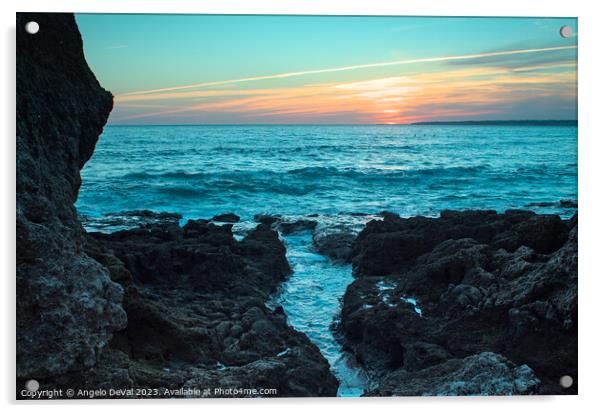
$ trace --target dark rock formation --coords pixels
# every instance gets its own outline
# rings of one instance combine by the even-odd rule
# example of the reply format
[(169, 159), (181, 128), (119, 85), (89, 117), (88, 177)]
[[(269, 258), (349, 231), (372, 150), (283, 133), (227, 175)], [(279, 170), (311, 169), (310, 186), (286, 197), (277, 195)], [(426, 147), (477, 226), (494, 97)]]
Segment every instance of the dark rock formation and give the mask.
[(357, 274), (372, 275), (384, 275), (403, 270), (412, 266), (418, 257), (430, 251), (441, 242), (450, 239), (470, 238), (480, 243), (490, 244), (494, 248), (503, 248), (512, 252), (521, 246), (531, 247), (537, 253), (549, 253), (558, 249), (568, 238), (568, 228), (557, 215), (537, 215), (531, 211), (511, 210), (499, 215), (494, 211), (468, 211), (464, 212), (442, 211), (440, 219), (428, 218), (419, 216), (408, 219), (403, 219), (394, 214), (384, 214), (384, 221), (372, 221), (368, 223), (365, 230), (361, 232), (353, 252), (354, 270)]
[(524, 211), (509, 211), (504, 214), (486, 211), (454, 212), (446, 211), (438, 219), (419, 217), (404, 219), (388, 214), (384, 220), (370, 222), (357, 238), (353, 253), (353, 265), (357, 278), (345, 293), (341, 327), (346, 345), (376, 377), (381, 387), (374, 394), (404, 394), (412, 388), (418, 393), (432, 393), (444, 388), (432, 381), (425, 381), (429, 375), (450, 375), (449, 360), (455, 360), (453, 370), (467, 370), (469, 357), (484, 352), (497, 353), (517, 365), (526, 364), (540, 380), (539, 393), (576, 393), (577, 386), (563, 390), (557, 383), (563, 374), (577, 378), (577, 217), (564, 222), (558, 216), (540, 215)]
[(282, 218), (281, 216), (277, 215), (256, 214), (254, 217), (254, 221), (270, 226), (275, 223), (281, 220)]
[(534, 207), (553, 207), (557, 208), (576, 209), (578, 205), (577, 201), (568, 199), (562, 199), (557, 202), (538, 202), (530, 203), (526, 205), (527, 208)]
[(328, 232), (316, 232), (313, 236), (313, 244), (317, 252), (326, 256), (336, 263), (346, 263), (350, 258), (356, 236), (357, 235), (350, 231), (334, 232)]
[(170, 212), (156, 212), (148, 210), (135, 210), (128, 211), (109, 213), (101, 217), (95, 217), (79, 216), (82, 223), (88, 230), (93, 229), (93, 230), (110, 231), (129, 229), (142, 226), (161, 224), (177, 224), (182, 218), (181, 214)]
[(461, 359), (451, 359), (442, 363), (415, 372), (399, 369), (383, 378), (378, 389), (368, 393), (367, 396), (455, 396), (478, 395), (521, 395), (536, 394), (540, 382), (532, 370), (526, 365), (517, 366), (498, 354), (485, 352)]
[[(335, 396), (338, 385), (325, 359), (307, 337), (290, 328), (282, 311), (271, 312), (264, 303), (290, 271), (278, 233), (261, 224), (241, 241), (234, 240), (230, 223), (218, 227), (205, 220), (190, 221), (182, 228), (178, 227), (179, 215), (134, 210), (127, 218), (141, 226), (108, 234), (85, 234), (74, 207), (80, 185), (80, 170), (91, 155), (112, 106), (111, 94), (101, 88), (84, 60), (81, 39), (72, 14), (18, 14), (17, 21), (17, 389), (22, 390), (25, 379), (38, 378), (42, 389), (156, 389), (158, 393), (121, 395), (128, 397), (162, 397), (187, 396), (177, 392), (183, 387), (210, 391), (200, 396), (258, 397), (264, 394), (248, 393), (217, 394), (212, 389), (276, 389), (276, 396)], [(40, 34), (31, 36), (24, 31), (25, 22), (32, 20), (40, 23)], [(121, 219), (123, 214), (106, 219)]]
[(306, 231), (313, 231), (317, 226), (317, 221), (308, 219), (297, 219), (299, 220), (284, 221), (280, 221), (275, 224), (275, 228), (283, 234), (288, 235), (299, 232)]
[(193, 220), (181, 228), (176, 225), (159, 225), (108, 234), (90, 233), (87, 248), (88, 253), (108, 268), (114, 281), (121, 283), (125, 290), (124, 305), (129, 321), (125, 330), (116, 333), (95, 368), (82, 374), (68, 375), (57, 378), (57, 384), (63, 387), (114, 387), (116, 379), (135, 387), (174, 390), (185, 387), (211, 390), (210, 396), (221, 396), (213, 392), (213, 388), (256, 388), (276, 389), (276, 396), (335, 396), (338, 385), (319, 349), (304, 335), (292, 329), (281, 312), (271, 312), (264, 303), (290, 272), (283, 245), (275, 232), (262, 223), (239, 242), (234, 239), (230, 225), (217, 226), (204, 220)]
[[(16, 207), (17, 318), (16, 322), (17, 378), (43, 378), (93, 366), (100, 348), (106, 345), (113, 331), (125, 327), (127, 317), (121, 306), (123, 291), (119, 284), (112, 282), (107, 269), (88, 256), (83, 249), (84, 232), (78, 220), (74, 205), (80, 185), (80, 170), (91, 155), (112, 106), (112, 96), (100, 86), (84, 59), (81, 38), (72, 15), (18, 13), (17, 18), (17, 76), (16, 141), (17, 150)], [(27, 21), (37, 21), (41, 31), (34, 36), (25, 32), (24, 28)]]
[(307, 231), (314, 231), (318, 225), (317, 220), (303, 218), (297, 219), (284, 218), (279, 215), (274, 215), (258, 214), (253, 217), (255, 221), (272, 227), (280, 232), (284, 235), (289, 235), (300, 232)]
[(240, 221), (240, 217), (235, 214), (231, 213), (223, 213), (225, 214), (220, 214), (213, 217), (212, 221), (218, 222), (235, 223)]

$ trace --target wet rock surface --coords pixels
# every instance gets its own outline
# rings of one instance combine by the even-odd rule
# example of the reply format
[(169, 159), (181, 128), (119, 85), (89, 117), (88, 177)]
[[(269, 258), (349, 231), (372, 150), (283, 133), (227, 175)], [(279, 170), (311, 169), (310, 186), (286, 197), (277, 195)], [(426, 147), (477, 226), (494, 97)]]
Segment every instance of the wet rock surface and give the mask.
[[(124, 290), (123, 304), (128, 320), (125, 329), (115, 332), (107, 345), (99, 351), (95, 364), (89, 368), (52, 377), (42, 385), (51, 388), (95, 389), (133, 388), (157, 390), (149, 397), (184, 397), (188, 394), (179, 394), (180, 389), (199, 389), (204, 392), (189, 397), (336, 396), (338, 383), (318, 348), (304, 335), (290, 327), (282, 310), (267, 308), (266, 302), (277, 286), (291, 274), (284, 248), (276, 232), (261, 223), (239, 242), (233, 237), (231, 225), (216, 225), (206, 220), (190, 220), (182, 228), (175, 224), (157, 224), (111, 233), (88, 233), (85, 245), (86, 253), (107, 268), (113, 281), (120, 284)], [(227, 393), (230, 389), (249, 389), (249, 393)], [(263, 394), (253, 393), (251, 389), (273, 392)]]
[[(115, 331), (126, 326), (126, 315), (121, 305), (123, 288), (111, 280), (107, 269), (84, 252), (84, 231), (78, 219), (74, 206), (81, 183), (80, 170), (92, 154), (112, 106), (112, 96), (100, 86), (84, 59), (81, 39), (73, 15), (21, 13), (17, 16), (16, 119), (16, 361), (17, 379), (36, 378), (40, 380), (59, 374), (89, 368), (95, 364), (99, 349), (106, 345)], [(27, 21), (37, 21), (42, 29), (41, 35), (31, 35), (24, 31)]]
[(225, 213), (214, 216), (212, 219), (212, 221), (218, 222), (235, 223), (240, 221), (240, 217), (233, 213)]
[(399, 369), (383, 378), (379, 387), (365, 395), (370, 396), (456, 396), (479, 395), (516, 395), (535, 394), (541, 382), (527, 365), (517, 366), (498, 354), (485, 352), (462, 359), (450, 359), (442, 363), (415, 372)]
[[(289, 217), (285, 218), (279, 215), (257, 214), (253, 217), (255, 221), (269, 226), (285, 235), (289, 235), (306, 231), (313, 232), (318, 226), (318, 222), (314, 219), (300, 218), (291, 218)], [(313, 215), (308, 217), (313, 218), (317, 217), (317, 215)]]
[(307, 231), (313, 231), (317, 227), (318, 223), (317, 221), (310, 219), (298, 219), (290, 221), (284, 220), (280, 220), (275, 223), (275, 228), (283, 234), (288, 235), (300, 232)]
[[(358, 237), (353, 249), (352, 260), (357, 279), (349, 287), (345, 295), (340, 328), (347, 346), (376, 378), (378, 386), (371, 394), (479, 394), (487, 391), (469, 382), (487, 384), (475, 377), (466, 377), (469, 371), (479, 372), (470, 366), (482, 352), (495, 353), (507, 370), (493, 376), (497, 383), (493, 394), (576, 393), (577, 385), (565, 390), (557, 384), (563, 374), (577, 378), (577, 216), (568, 221), (552, 215), (539, 215), (525, 211), (509, 211), (503, 214), (488, 211), (446, 212), (439, 218), (416, 217), (404, 219), (390, 213), (381, 221), (371, 221)], [(517, 385), (517, 374), (511, 365), (517, 366), (524, 373), (530, 368), (538, 381), (537, 385)], [(453, 389), (459, 373), (468, 387)]]
[(527, 208), (536, 207), (555, 207), (571, 209), (572, 208), (578, 208), (578, 203), (576, 200), (566, 199), (562, 199), (556, 202), (538, 202), (530, 203), (526, 205)]
[[(288, 326), (285, 314), (266, 308), (266, 299), (291, 272), (277, 233), (261, 223), (241, 241), (234, 240), (231, 223), (218, 226), (204, 220), (193, 220), (179, 228), (179, 214), (133, 211), (104, 217), (101, 226), (112, 227), (135, 222), (138, 227), (106, 234), (84, 232), (74, 207), (81, 181), (80, 170), (91, 156), (112, 106), (112, 94), (102, 89), (85, 62), (80, 35), (72, 14), (18, 14), (17, 19), (17, 291), (17, 398), (27, 379), (39, 379), (41, 390), (68, 389), (155, 389), (157, 393), (111, 395), (105, 397), (184, 397), (178, 390), (191, 387), (211, 392), (199, 396), (223, 397), (298, 396), (335, 396), (338, 384), (326, 361), (307, 337)], [(42, 34), (32, 36), (23, 30), (27, 21), (39, 22)], [(273, 393), (227, 393), (227, 389), (269, 390)], [(234, 221), (234, 216), (222, 216), (219, 220)], [(214, 388), (226, 389), (226, 394), (214, 393)]]
[(279, 222), (282, 218), (281, 216), (277, 215), (260, 214), (256, 214), (253, 219), (257, 222), (265, 224), (269, 226), (273, 225), (274, 223)]
[(109, 269), (112, 278), (123, 286), (125, 292), (123, 304), (128, 316), (128, 325), (124, 330), (116, 332), (94, 368), (79, 374), (65, 375), (56, 379), (59, 386), (81, 388), (79, 381), (90, 387), (114, 387), (116, 378), (134, 387), (173, 390), (190, 387), (211, 390), (210, 397), (228, 396), (213, 392), (214, 388), (276, 389), (274, 396), (334, 396), (339, 384), (330, 372), (328, 363), (307, 337), (288, 326), (285, 314), (267, 309), (265, 302), (276, 288), (290, 273), (284, 247), (275, 232), (262, 223), (241, 241), (234, 240), (230, 225), (218, 226), (204, 220), (191, 220), (182, 228), (176, 225), (158, 225), (107, 234), (90, 232), (86, 247), (87, 253)]
[(350, 231), (340, 231), (336, 232), (315, 232), (313, 236), (313, 244), (317, 252), (318, 252), (328, 257), (336, 263), (346, 263), (350, 259), (354, 242), (356, 238), (356, 234)]
[(181, 214), (172, 212), (158, 212), (147, 210), (135, 210), (128, 211), (109, 213), (101, 217), (91, 217), (80, 215), (79, 217), (82, 223), (88, 230), (92, 229), (105, 232), (129, 229), (142, 226), (147, 226), (159, 224), (178, 224), (182, 218)]

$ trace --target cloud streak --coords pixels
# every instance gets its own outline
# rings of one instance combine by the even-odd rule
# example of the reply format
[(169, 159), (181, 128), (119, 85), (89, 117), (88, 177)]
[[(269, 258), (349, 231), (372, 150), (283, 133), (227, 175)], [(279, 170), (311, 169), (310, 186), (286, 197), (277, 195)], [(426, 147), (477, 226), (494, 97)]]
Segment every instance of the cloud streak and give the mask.
[[(118, 97), (112, 120), (119, 123), (139, 122), (240, 123), (403, 123), (427, 120), (482, 118), (524, 117), (525, 108), (534, 113), (546, 112), (549, 116), (561, 118), (575, 115), (566, 103), (576, 100), (576, 64), (549, 64), (519, 68), (485, 67), (480, 65), (433, 72), (425, 72), (402, 76), (391, 76), (365, 80), (304, 85), (291, 87), (263, 88), (235, 90), (223, 89), (170, 91), (159, 94), (143, 94)], [(562, 103), (562, 110), (554, 109), (554, 103)], [(157, 107), (143, 107), (150, 104)], [(520, 107), (522, 111), (513, 110)]]
[(227, 80), (199, 83), (187, 85), (131, 92), (118, 95), (116, 97), (125, 96), (152, 94), (157, 94), (182, 90), (249, 82), (274, 79), (280, 79), (311, 75), (329, 73), (393, 66), (406, 65), (425, 63), (446, 62), (486, 58), (515, 55), (526, 54), (540, 53), (572, 49), (576, 49), (577, 45), (571, 45), (567, 46), (562, 46), (512, 50), (473, 54), (413, 59), (374, 63), (312, 70), (289, 72), (270, 75), (258, 76)]

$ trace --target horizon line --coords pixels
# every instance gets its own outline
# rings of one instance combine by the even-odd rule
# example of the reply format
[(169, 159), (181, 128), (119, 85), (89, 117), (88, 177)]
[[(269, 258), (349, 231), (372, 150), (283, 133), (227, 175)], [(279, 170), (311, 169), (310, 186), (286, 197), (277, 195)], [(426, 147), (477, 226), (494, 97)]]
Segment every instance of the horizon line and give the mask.
[(556, 122), (572, 122), (577, 123), (579, 119), (512, 119), (504, 120), (486, 119), (482, 120), (472, 119), (466, 120), (434, 120), (404, 123), (172, 123), (160, 123), (154, 124), (134, 123), (130, 124), (126, 123), (107, 123), (105, 126), (417, 126), (431, 124), (455, 123), (459, 124), (464, 123), (525, 123), (529, 122), (533, 123)]

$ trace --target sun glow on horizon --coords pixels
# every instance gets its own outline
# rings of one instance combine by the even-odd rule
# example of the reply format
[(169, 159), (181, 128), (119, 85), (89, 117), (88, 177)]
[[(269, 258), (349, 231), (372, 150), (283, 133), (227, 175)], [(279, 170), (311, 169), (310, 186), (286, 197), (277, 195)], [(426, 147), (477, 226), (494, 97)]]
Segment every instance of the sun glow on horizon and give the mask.
[[(195, 113), (235, 113), (247, 116), (262, 124), (265, 117), (285, 116), (303, 123), (305, 119), (322, 119), (328, 123), (328, 117), (341, 113), (355, 113), (362, 123), (397, 124), (460, 117), (469, 117), (498, 114), (496, 107), (505, 104), (510, 105), (518, 99), (553, 94), (572, 100), (576, 77), (574, 73), (565, 71), (546, 73), (537, 68), (506, 69), (494, 67), (475, 67), (438, 71), (430, 73), (372, 79), (363, 81), (275, 88), (190, 90), (120, 95), (115, 97), (116, 109), (120, 112), (126, 109), (137, 109), (141, 103), (151, 104), (138, 113), (115, 117), (120, 121), (171, 116), (175, 119)], [(564, 63), (557, 66), (561, 68), (567, 68)], [(549, 64), (547, 70), (557, 67)]]
[[(464, 20), (455, 33), (461, 33), (466, 44), (481, 44), (471, 49), (485, 51), (469, 53), (453, 53), (456, 46), (440, 49), (444, 53), (427, 55), (420, 50), (423, 44), (434, 50), (445, 41), (437, 37), (431, 39), (415, 38), (415, 49), (398, 54), (403, 58), (387, 60), (366, 60), (348, 59), (355, 53), (360, 56), (383, 47), (378, 42), (361, 45), (362, 37), (352, 32), (341, 41), (349, 45), (348, 54), (338, 54), (356, 64), (336, 65), (306, 70), (271, 71), (271, 66), (296, 67), (307, 65), (303, 60), (291, 65), (296, 58), (295, 51), (287, 46), (296, 42), (302, 53), (318, 60), (317, 52), (312, 57), (312, 50), (321, 47), (303, 39), (293, 39), (296, 23), (301, 31), (307, 18), (299, 17), (278, 32), (287, 39), (286, 48), (267, 56), (278, 56), (278, 60), (249, 60), (258, 69), (253, 76), (245, 76), (244, 65), (238, 71), (227, 65), (226, 60), (237, 58), (226, 49), (215, 51), (222, 57), (211, 61), (202, 60), (198, 66), (201, 70), (208, 65), (225, 72), (241, 72), (242, 76), (203, 81), (203, 75), (196, 75), (200, 81), (165, 87), (140, 88), (116, 93), (114, 99), (115, 106), (109, 120), (112, 124), (147, 123), (333, 123), (402, 124), (430, 120), (576, 118), (577, 69), (576, 64), (576, 38), (543, 46), (541, 42), (530, 43), (535, 47), (512, 48), (497, 46), (487, 50), (486, 39), (492, 44), (499, 41), (491, 22), (500, 30), (518, 22), (511, 19), (476, 18), (469, 21), (474, 27), (470, 29)], [(375, 29), (388, 26), (387, 19), (367, 18), (363, 20), (316, 19), (316, 35), (325, 34), (335, 25), (352, 30), (353, 25), (363, 21), (374, 25), (372, 39), (384, 44), (388, 38)], [(122, 36), (113, 42), (121, 47), (97, 46), (103, 53), (136, 53), (136, 46)], [(556, 26), (556, 20), (536, 19), (537, 24), (528, 26), (528, 19), (518, 21), (526, 32), (540, 33), (542, 28)], [(189, 71), (176, 59), (163, 73)], [(234, 47), (243, 37), (211, 40)], [(256, 15), (236, 18), (247, 24), (263, 21)], [(206, 23), (221, 21), (224, 25), (231, 20), (223, 16), (221, 20), (202, 15)], [(448, 18), (440, 29), (459, 23), (461, 19)], [(262, 48), (253, 49), (254, 43), (249, 45), (251, 54), (264, 53)], [(141, 65), (139, 71), (131, 75), (133, 79), (145, 76)], [(181, 26), (174, 26), (165, 36), (174, 36)], [(262, 27), (267, 34), (276, 29), (267, 23)], [(140, 24), (147, 22), (142, 16), (126, 17), (135, 19)], [(404, 38), (412, 35), (414, 25), (409, 25)], [(272, 44), (277, 38), (267, 36), (262, 41)], [(389, 30), (399, 37), (398, 24)], [(193, 65), (186, 78), (194, 78)], [(179, 60), (188, 59), (188, 55), (180, 53)], [(133, 68), (141, 64), (136, 60), (132, 60)], [(152, 84), (163, 83), (158, 79), (153, 79)], [(422, 18), (408, 18), (413, 23)], [(172, 53), (168, 46), (162, 53)], [(481, 37), (471, 36), (471, 30)], [(321, 38), (326, 45), (330, 40)], [(266, 17), (266, 22), (276, 21)], [(518, 31), (514, 36), (522, 38)], [(371, 36), (367, 31), (362, 36)]]

